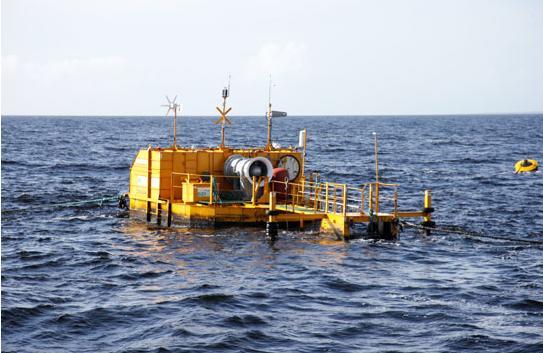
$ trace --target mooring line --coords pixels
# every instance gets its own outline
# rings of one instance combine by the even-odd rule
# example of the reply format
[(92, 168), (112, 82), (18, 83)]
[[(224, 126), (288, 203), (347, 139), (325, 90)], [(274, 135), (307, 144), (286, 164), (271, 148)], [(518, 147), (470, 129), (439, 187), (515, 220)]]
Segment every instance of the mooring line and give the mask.
[(33, 210), (52, 208), (61, 207), (70, 207), (82, 205), (86, 204), (97, 203), (100, 207), (106, 202), (114, 201), (119, 199), (119, 196), (107, 196), (101, 198), (81, 201), (60, 203), (54, 204), (48, 204), (18, 208), (6, 209), (2, 209), (2, 214), (6, 213), (21, 212)]
[[(434, 232), (438, 232), (468, 236), (501, 240), (513, 242), (519, 242), (532, 244), (543, 245), (543, 241), (535, 240), (523, 239), (498, 236), (491, 235), (479, 232), (467, 231), (459, 229), (451, 229), (439, 227), (431, 227), (423, 226), (415, 224), (405, 221), (401, 221), (401, 225), (409, 227)], [(450, 227), (456, 227), (455, 225)]]

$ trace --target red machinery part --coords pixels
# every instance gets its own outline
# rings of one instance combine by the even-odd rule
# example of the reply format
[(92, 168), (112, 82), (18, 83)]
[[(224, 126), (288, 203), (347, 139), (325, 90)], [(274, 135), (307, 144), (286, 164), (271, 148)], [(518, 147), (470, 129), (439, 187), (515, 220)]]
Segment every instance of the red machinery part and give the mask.
[(273, 168), (273, 174), (271, 180), (271, 190), (277, 193), (276, 196), (277, 201), (283, 201), (287, 199), (288, 194), (290, 187), (286, 183), (289, 178), (288, 171), (284, 168)]

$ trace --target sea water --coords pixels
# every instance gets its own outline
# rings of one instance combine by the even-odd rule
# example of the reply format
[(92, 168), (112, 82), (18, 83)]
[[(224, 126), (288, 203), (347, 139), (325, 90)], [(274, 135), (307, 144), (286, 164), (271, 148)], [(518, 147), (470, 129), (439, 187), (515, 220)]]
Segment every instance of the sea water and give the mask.
[[(344, 242), (292, 230), (281, 230), (275, 244), (266, 240), (264, 228), (189, 229), (153, 229), (118, 212), (114, 203), (60, 208), (37, 208), (44, 205), (93, 199), (128, 191), (129, 168), (139, 148), (171, 144), (171, 117), (2, 117), (2, 211), (25, 207), (25, 211), (2, 213), (2, 352), (295, 352), (451, 352), (532, 352), (543, 351), (543, 246), (439, 233), (426, 237), (414, 229), (405, 228), (398, 241), (390, 242), (361, 239)], [(424, 189), (433, 190), (434, 219), (438, 225), (453, 225), (484, 234), (543, 241), (543, 173), (514, 175), (514, 162), (529, 157), (543, 161), (543, 115), (509, 116), (345, 117), (290, 117), (274, 119), (273, 139), (283, 146), (296, 145), (299, 129), (308, 128), (307, 170), (319, 171), (323, 180), (357, 184), (374, 180), (373, 131), (378, 134), (381, 181), (400, 183), (400, 209), (421, 209)], [(178, 124), (178, 141), (185, 146), (215, 146), (221, 133), (210, 117), (180, 117)], [(232, 146), (264, 146), (267, 126), (264, 117), (233, 117), (225, 141)]]

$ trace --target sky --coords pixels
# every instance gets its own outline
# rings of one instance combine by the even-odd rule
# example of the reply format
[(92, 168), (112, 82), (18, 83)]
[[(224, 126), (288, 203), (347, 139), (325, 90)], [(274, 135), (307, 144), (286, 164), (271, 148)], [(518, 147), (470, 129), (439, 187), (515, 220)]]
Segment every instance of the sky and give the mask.
[(2, 78), (1, 115), (164, 115), (165, 95), (178, 96), (185, 115), (216, 115), (215, 106), (221, 102), (220, 93), (231, 75), (231, 115), (263, 115), (267, 107), (269, 74), (273, 80), (272, 99), (274, 109), (287, 111), (291, 115), (411, 115), (528, 112), (543, 112), (543, 0), (484, 1), (480, 0), (397, 0), (354, 1), (340, 0), (211, 1), (205, 0), (1, 0)]

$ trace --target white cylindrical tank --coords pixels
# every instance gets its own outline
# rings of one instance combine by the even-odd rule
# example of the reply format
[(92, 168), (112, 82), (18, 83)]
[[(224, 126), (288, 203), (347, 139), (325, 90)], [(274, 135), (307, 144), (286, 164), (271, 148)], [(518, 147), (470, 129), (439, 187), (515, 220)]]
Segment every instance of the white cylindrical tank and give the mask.
[[(273, 166), (270, 160), (264, 157), (247, 158), (236, 154), (227, 158), (224, 165), (224, 174), (227, 176), (238, 176), (246, 178), (252, 183), (252, 177), (263, 177), (267, 176), (270, 181), (273, 175)], [(259, 186), (264, 186), (264, 181), (262, 181)]]
[(299, 148), (303, 148), (304, 146), (306, 132), (305, 130), (301, 130), (299, 133), (299, 141), (298, 146)]

